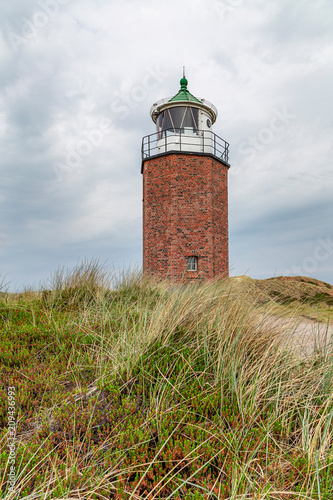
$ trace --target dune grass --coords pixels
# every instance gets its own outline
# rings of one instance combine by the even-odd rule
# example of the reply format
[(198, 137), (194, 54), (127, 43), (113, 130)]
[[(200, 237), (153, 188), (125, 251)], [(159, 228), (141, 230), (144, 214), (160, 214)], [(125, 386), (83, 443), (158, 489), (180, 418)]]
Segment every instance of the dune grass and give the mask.
[[(307, 499), (330, 500), (333, 496), (333, 423), (333, 368), (331, 347), (319, 348), (309, 359), (297, 359), (286, 343), (285, 334), (271, 321), (274, 304), (258, 307), (250, 291), (240, 291), (232, 280), (219, 280), (191, 286), (176, 286), (143, 278), (137, 273), (116, 278), (96, 262), (81, 263), (72, 271), (59, 271), (40, 293), (3, 294), (0, 300), (0, 371), (1, 375), (0, 420), (0, 499), (45, 499), (64, 498), (99, 499), (233, 499)], [(14, 491), (8, 489), (8, 387), (15, 387), (16, 419), (16, 478)]]

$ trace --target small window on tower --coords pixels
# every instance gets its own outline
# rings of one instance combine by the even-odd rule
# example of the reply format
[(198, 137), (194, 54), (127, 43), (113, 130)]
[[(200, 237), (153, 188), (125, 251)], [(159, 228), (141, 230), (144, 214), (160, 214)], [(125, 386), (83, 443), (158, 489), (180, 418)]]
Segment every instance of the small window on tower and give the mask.
[(187, 271), (197, 271), (198, 267), (198, 259), (196, 256), (192, 256), (187, 258)]

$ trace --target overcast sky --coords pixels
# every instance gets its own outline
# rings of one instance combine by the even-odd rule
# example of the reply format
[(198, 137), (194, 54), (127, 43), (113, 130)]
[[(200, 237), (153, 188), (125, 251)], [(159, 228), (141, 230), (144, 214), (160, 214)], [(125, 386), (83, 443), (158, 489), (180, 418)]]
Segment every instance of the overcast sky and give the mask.
[(30, 286), (36, 288), (60, 267), (72, 268), (79, 260), (95, 258), (119, 268), (142, 266), (142, 185), (140, 149), (142, 136), (155, 132), (149, 113), (150, 106), (157, 100), (177, 93), (184, 64), (191, 94), (213, 102), (220, 113), (213, 131), (230, 143), (229, 197), (230, 275), (246, 274), (256, 279), (282, 275), (307, 275), (333, 283), (333, 4), (331, 0), (173, 0), (158, 2), (154, 0), (12, 0), (0, 4), (0, 166), (1, 170), (0, 271), (13, 290)]

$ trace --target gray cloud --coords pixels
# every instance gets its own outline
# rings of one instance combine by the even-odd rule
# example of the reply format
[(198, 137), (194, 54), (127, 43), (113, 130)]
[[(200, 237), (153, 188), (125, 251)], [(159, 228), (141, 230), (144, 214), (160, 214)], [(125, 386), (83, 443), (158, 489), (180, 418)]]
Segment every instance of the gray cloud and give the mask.
[(79, 258), (96, 257), (120, 267), (141, 263), (141, 198), (140, 150), (142, 136), (155, 132), (148, 112), (153, 101), (177, 93), (182, 65), (186, 65), (190, 91), (213, 102), (220, 112), (214, 131), (231, 143), (230, 197), (230, 256), (232, 272), (238, 274), (248, 271), (255, 277), (267, 277), (300, 265), (322, 279), (333, 282), (333, 255), (311, 267), (317, 240), (332, 235), (332, 105), (331, 94), (333, 46), (331, 39), (333, 16), (329, 0), (264, 2), (186, 0), (180, 4), (174, 0), (165, 4), (152, 1), (60, 0), (29, 2), (14, 0), (0, 5), (0, 171), (0, 241), (1, 271), (12, 283), (12, 288), (38, 284), (60, 265), (71, 267)]

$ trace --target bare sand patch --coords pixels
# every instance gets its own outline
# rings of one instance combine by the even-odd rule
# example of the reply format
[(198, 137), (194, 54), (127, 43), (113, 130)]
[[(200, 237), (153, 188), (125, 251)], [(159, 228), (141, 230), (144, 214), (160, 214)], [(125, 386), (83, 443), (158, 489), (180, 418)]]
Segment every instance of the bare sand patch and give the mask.
[(288, 347), (295, 356), (302, 358), (308, 358), (320, 351), (324, 353), (329, 349), (332, 344), (333, 334), (333, 325), (328, 323), (321, 323), (310, 319), (298, 318), (291, 318), (269, 317), (269, 325), (281, 330), (284, 339), (280, 346), (283, 348)]

